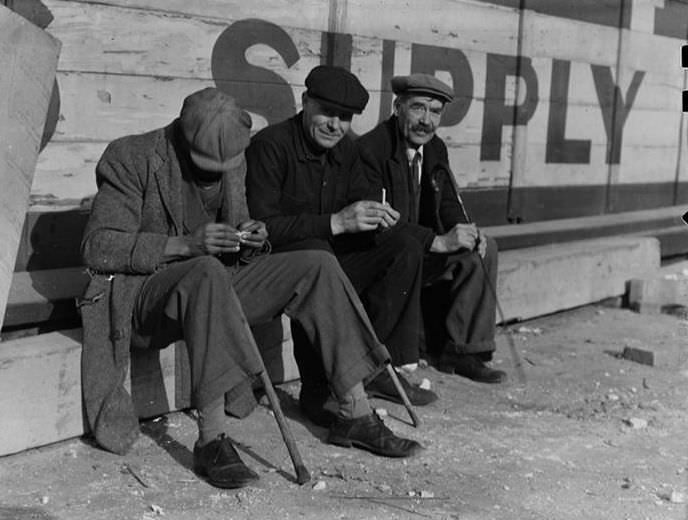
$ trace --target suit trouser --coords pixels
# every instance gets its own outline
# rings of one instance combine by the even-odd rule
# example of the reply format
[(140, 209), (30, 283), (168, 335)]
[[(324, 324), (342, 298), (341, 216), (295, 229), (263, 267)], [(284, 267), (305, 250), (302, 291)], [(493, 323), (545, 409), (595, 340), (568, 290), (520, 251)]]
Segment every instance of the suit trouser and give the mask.
[[(305, 240), (285, 246), (280, 250), (319, 250), (326, 251), (335, 256), (359, 295), (376, 333), (381, 342), (388, 348), (393, 365), (417, 362), (421, 336), (421, 315), (418, 303), (420, 297), (423, 250), (420, 243), (409, 235), (393, 228), (389, 231), (374, 234), (374, 243), (362, 236), (345, 236), (345, 245), (336, 241), (334, 248), (328, 241), (317, 239)], [(327, 380), (318, 357), (314, 354), (308, 338), (298, 323), (291, 323), (295, 358), (301, 375), (302, 391), (320, 398), (326, 398)]]
[(481, 266), (480, 258), (477, 252), (468, 252), (451, 255), (428, 254), (425, 259), (423, 269), (422, 309), (425, 328), (425, 342), (428, 354), (439, 356), (443, 350), (460, 354), (477, 354), (485, 360), (491, 359), (495, 346), (495, 342), (496, 300), (492, 289), (496, 289), (497, 273), (497, 246), (495, 241), (488, 237), (486, 254)]
[(323, 369), (335, 395), (342, 396), (356, 384), (374, 376), (389, 358), (387, 350), (379, 343), (354, 289), (331, 254), (319, 251), (303, 251), (258, 257), (247, 265), (227, 267), (214, 257), (204, 256), (174, 263), (154, 274), (146, 281), (137, 299), (133, 324), (137, 337), (148, 339), (150, 347), (163, 348), (175, 339), (184, 339), (189, 353), (193, 406), (201, 407), (240, 385), (244, 385), (261, 370), (256, 354), (249, 346), (247, 321), (250, 325), (265, 323), (284, 313), (299, 323), (318, 352)]

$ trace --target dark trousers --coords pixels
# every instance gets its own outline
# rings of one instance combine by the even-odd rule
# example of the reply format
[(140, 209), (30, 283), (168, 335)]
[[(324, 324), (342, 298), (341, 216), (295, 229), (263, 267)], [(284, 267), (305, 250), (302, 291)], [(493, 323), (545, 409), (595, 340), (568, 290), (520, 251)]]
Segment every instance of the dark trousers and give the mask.
[[(423, 250), (421, 244), (411, 236), (393, 228), (388, 231), (365, 236), (345, 236), (343, 241), (334, 240), (334, 245), (327, 241), (315, 239), (303, 241), (286, 246), (290, 250), (323, 250), (335, 255), (360, 297), (376, 333), (381, 342), (388, 348), (394, 366), (418, 361), (421, 338), (421, 315), (418, 303), (420, 296)], [(318, 359), (313, 352), (307, 336), (298, 323), (291, 323), (295, 357), (301, 375), (302, 387), (305, 392), (322, 397), (327, 389), (325, 375)]]
[(137, 299), (133, 324), (135, 337), (145, 340), (151, 346), (161, 348), (178, 339), (185, 339), (189, 355), (191, 372), (192, 404), (201, 407), (240, 385), (244, 384), (261, 369), (255, 353), (249, 346), (249, 325), (265, 323), (284, 313), (299, 323), (313, 346), (332, 390), (338, 396), (344, 395), (357, 383), (372, 378), (389, 358), (387, 351), (378, 341), (356, 293), (334, 257), (322, 251), (302, 251), (255, 258), (250, 264), (237, 267), (225, 267), (217, 258), (205, 256), (174, 263), (154, 274), (146, 281)]
[(423, 268), (422, 310), (425, 329), (425, 350), (432, 357), (438, 357), (445, 349), (460, 354), (476, 354), (485, 360), (490, 360), (495, 349), (495, 313), (496, 303), (493, 291), (496, 287), (497, 277), (497, 245), (493, 239), (487, 238), (487, 254), (481, 264), (478, 252), (468, 252), (452, 255), (438, 255), (430, 253), (426, 256)]

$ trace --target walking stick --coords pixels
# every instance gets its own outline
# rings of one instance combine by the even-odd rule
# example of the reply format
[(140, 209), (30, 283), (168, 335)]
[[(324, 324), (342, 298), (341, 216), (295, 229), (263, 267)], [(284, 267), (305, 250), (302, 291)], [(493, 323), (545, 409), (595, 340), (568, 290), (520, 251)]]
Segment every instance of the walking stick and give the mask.
[[(521, 359), (515, 345), (512, 337), (506, 333), (507, 340), (510, 350), (512, 360), (515, 366), (519, 382), (525, 384), (526, 378)], [(501, 323), (505, 323), (505, 315), (498, 299), (496, 289), (489, 278), (482, 255), (478, 254), (485, 281), (491, 294), (494, 299), (499, 318)], [(469, 225), (474, 223), (470, 217), (466, 209), (463, 201), (459, 193), (459, 190), (452, 172), (447, 169), (446, 174), (450, 181), (465, 220)]]
[(311, 477), (302, 460), (292, 433), (281, 409), (280, 403), (268, 374), (258, 347), (256, 343), (247, 321), (242, 316), (242, 323), (246, 330), (250, 347), (259, 361), (261, 371), (260, 378), (264, 388), (270, 405), (278, 425), (281, 434), (293, 463), (296, 475), (296, 480), (299, 485), (303, 485), (309, 481)]
[(387, 364), (386, 369), (398, 393), (401, 398), (404, 405), (412, 421), (414, 427), (419, 427), (421, 423), (419, 418), (414, 409), (404, 389), (403, 388), (395, 371), (391, 364)]

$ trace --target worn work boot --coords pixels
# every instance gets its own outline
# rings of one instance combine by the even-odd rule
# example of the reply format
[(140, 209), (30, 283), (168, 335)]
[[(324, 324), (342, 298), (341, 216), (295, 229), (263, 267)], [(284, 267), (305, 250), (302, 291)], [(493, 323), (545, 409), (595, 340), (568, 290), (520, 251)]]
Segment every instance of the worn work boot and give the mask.
[[(404, 404), (388, 372), (385, 370), (366, 385), (365, 389), (369, 397), (375, 397), (393, 402), (399, 404)], [(402, 386), (408, 397), (411, 404), (415, 406), (425, 406), (439, 399), (436, 394), (430, 390), (426, 390), (410, 383), (399, 372), (395, 371)]]
[(196, 443), (193, 452), (194, 471), (200, 476), (205, 477), (211, 485), (221, 488), (241, 488), (259, 480), (259, 476), (242, 462), (237, 452), (225, 434), (221, 434), (214, 440), (201, 447)]
[(477, 355), (469, 354), (453, 354), (443, 355), (439, 363), (439, 370), (448, 373), (453, 373), (467, 378), (477, 382), (494, 384), (506, 381), (507, 377), (506, 372), (488, 367)]
[(411, 457), (422, 450), (421, 445), (416, 441), (399, 437), (386, 427), (381, 418), (374, 412), (362, 418), (348, 419), (338, 416), (329, 433), (328, 442), (332, 444), (344, 447), (357, 447), (378, 455), (389, 457)]

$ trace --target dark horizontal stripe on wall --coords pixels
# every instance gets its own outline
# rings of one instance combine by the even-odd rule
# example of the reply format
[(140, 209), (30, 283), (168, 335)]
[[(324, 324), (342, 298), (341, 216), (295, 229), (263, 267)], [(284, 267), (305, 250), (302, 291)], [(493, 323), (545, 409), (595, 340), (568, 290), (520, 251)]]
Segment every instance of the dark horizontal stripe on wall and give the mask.
[[(629, 28), (631, 16), (631, 0), (523, 0), (525, 9), (553, 16), (613, 27)], [(518, 8), (522, 5), (520, 0), (479, 0), (483, 2), (514, 8)]]
[[(510, 203), (507, 188), (473, 190), (467, 189), (462, 191), (462, 197), (471, 216), (479, 225), (486, 226), (502, 225), (510, 223), (529, 222), (591, 216), (656, 208), (688, 203), (688, 183), (648, 183), (626, 184), (612, 186), (607, 194), (607, 187), (603, 185), (561, 186), (513, 188)], [(609, 197), (609, 208), (607, 208), (607, 197)]]
[(664, 7), (655, 7), (655, 20), (654, 33), (660, 35), (688, 40), (688, 2), (685, 0), (665, 0)]
[(627, 184), (613, 185), (610, 189), (610, 205), (609, 212), (613, 213), (638, 210), (649, 209), (665, 206), (670, 206), (674, 204), (674, 195), (676, 187), (675, 182), (669, 183)]

